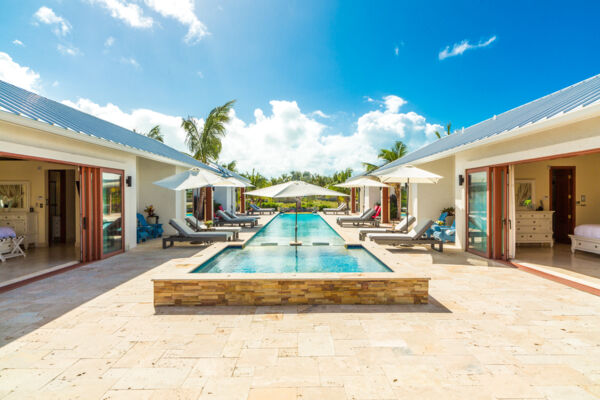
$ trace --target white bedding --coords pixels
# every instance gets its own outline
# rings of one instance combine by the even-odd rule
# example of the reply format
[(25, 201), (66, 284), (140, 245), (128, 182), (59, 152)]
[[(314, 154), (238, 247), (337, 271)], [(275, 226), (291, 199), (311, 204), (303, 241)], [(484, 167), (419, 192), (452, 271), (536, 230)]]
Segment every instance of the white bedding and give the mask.
[(600, 239), (600, 224), (586, 224), (584, 225), (580, 225), (575, 228), (574, 231), (575, 236), (579, 236), (583, 237), (596, 239)]

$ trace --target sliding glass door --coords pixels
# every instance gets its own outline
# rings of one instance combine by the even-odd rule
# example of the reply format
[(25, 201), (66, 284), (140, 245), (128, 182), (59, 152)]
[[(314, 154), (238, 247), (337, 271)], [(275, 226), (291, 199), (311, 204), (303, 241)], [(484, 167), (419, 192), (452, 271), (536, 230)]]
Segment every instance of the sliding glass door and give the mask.
[(507, 252), (508, 224), (508, 167), (503, 165), (498, 167), (486, 167), (467, 170), (467, 251), (489, 258), (500, 259), (506, 259)]
[(123, 199), (123, 173), (120, 171), (115, 171), (103, 169), (102, 172), (102, 255), (106, 256), (123, 250)]

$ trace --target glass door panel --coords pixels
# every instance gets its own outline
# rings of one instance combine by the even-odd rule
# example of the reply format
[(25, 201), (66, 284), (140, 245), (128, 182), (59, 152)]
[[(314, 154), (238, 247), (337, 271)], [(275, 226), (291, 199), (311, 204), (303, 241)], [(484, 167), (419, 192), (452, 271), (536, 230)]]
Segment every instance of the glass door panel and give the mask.
[(123, 185), (122, 174), (110, 172), (102, 171), (102, 253), (105, 255), (123, 250), (123, 228), (122, 220), (123, 198)]
[(469, 249), (487, 256), (488, 252), (488, 171), (487, 170), (472, 172), (467, 172), (467, 190), (468, 194), (467, 203), (467, 219), (468, 227), (467, 231), (468, 237), (467, 244)]

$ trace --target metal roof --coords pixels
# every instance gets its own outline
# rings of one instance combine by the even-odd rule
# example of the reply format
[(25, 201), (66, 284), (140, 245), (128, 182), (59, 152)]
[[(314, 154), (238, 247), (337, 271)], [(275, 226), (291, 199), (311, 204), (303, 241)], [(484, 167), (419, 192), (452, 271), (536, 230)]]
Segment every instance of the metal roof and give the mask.
[(444, 137), (414, 151), (399, 159), (389, 163), (376, 171), (381, 171), (399, 165), (413, 162), (426, 157), (461, 147), (499, 134), (507, 132), (563, 114), (600, 102), (600, 74), (578, 83), (488, 119), (465, 129)]
[(65, 129), (70, 131), (122, 145), (126, 147), (160, 156), (193, 166), (213, 170), (228, 170), (208, 166), (199, 161), (160, 142), (83, 112), (15, 86), (4, 81), (0, 80), (0, 109), (18, 115)]

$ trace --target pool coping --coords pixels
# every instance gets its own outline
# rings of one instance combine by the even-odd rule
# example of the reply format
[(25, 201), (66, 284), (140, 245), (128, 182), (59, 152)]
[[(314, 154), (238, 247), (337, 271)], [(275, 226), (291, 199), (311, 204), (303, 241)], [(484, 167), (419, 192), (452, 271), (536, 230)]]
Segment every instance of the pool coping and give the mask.
[(389, 269), (389, 272), (324, 272), (300, 273), (192, 273), (198, 267), (223, 251), (232, 248), (243, 249), (249, 241), (280, 214), (275, 214), (263, 226), (240, 243), (219, 243), (211, 245), (200, 254), (183, 259), (173, 260), (170, 270), (156, 276), (152, 280), (154, 288), (154, 306), (179, 305), (267, 305), (290, 304), (422, 304), (427, 303), (429, 282), (431, 278), (403, 271), (398, 271), (360, 243), (348, 243), (342, 234), (325, 218), (317, 213), (344, 241), (344, 247), (360, 247)]

